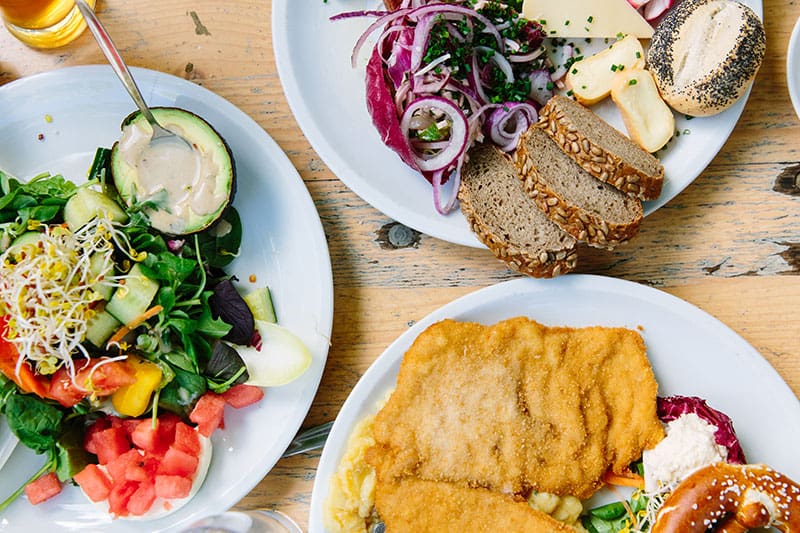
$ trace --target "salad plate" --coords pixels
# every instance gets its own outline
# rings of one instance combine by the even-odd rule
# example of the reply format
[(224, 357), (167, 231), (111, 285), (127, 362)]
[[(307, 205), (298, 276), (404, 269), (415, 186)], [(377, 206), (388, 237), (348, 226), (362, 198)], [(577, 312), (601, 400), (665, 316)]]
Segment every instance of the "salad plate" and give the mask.
[[(354, 44), (374, 18), (360, 17), (331, 21), (330, 17), (349, 11), (385, 9), (381, 0), (331, 0), (313, 3), (275, 0), (273, 4), (272, 25), (275, 55), (281, 82), (289, 104), (299, 125), (313, 147), (335, 175), (357, 195), (389, 217), (428, 235), (465, 246), (484, 247), (471, 231), (465, 218), (458, 209), (443, 217), (435, 209), (430, 185), (421, 175), (404, 164), (394, 152), (383, 144), (366, 110), (365, 67), (374, 41), (369, 41), (361, 51), (356, 69), (351, 67), (350, 59)], [(720, 150), (735, 126), (747, 100), (747, 94), (732, 107), (717, 116), (691, 119), (676, 113), (676, 128), (680, 132), (659, 155), (665, 169), (664, 187), (659, 199), (644, 203), (645, 214), (650, 214), (676, 196), (702, 172)], [(623, 123), (613, 103), (608, 100), (591, 108), (624, 133)], [(744, 0), (759, 16), (763, 17), (762, 0)]]
[[(730, 415), (749, 463), (765, 462), (794, 479), (800, 478), (800, 467), (793, 444), (800, 440), (800, 401), (768, 362), (740, 336), (712, 316), (686, 302), (664, 292), (628, 281), (598, 276), (569, 274), (553, 280), (520, 279), (509, 281), (482, 289), (451, 302), (417, 322), (390, 345), (361, 378), (344, 404), (335, 422), (321, 457), (313, 489), (310, 516), (310, 533), (324, 533), (323, 510), (331, 477), (335, 473), (354, 425), (365, 417), (376, 413), (379, 405), (393, 388), (403, 355), (418, 335), (431, 324), (446, 318), (490, 324), (515, 316), (526, 316), (546, 325), (579, 327), (598, 325), (640, 329), (658, 383), (660, 396), (681, 395), (703, 397), (711, 407)], [(618, 498), (605, 489), (594, 496), (590, 505)]]
[[(151, 521), (113, 520), (109, 514), (93, 506), (77, 487), (66, 486), (60, 495), (33, 508), (23, 496), (3, 512), (0, 529), (29, 527), (35, 517), (37, 528), (64, 531), (178, 531), (201, 517), (227, 510), (248, 493), (278, 461), (303, 421), (315, 395), (325, 365), (332, 324), (332, 275), (326, 239), (314, 204), (298, 173), (280, 148), (259, 125), (227, 100), (193, 83), (165, 74), (143, 69), (131, 69), (148, 105), (180, 107), (198, 114), (212, 124), (231, 147), (237, 171), (237, 192), (233, 203), (242, 217), (243, 235), (240, 254), (226, 269), (245, 291), (269, 285), (280, 324), (302, 339), (313, 357), (309, 370), (288, 385), (266, 389), (263, 401), (242, 410), (226, 410), (225, 429), (212, 435), (213, 455), (206, 480), (192, 500), (171, 515)], [(24, 180), (43, 172), (58, 173), (75, 182), (84, 181), (97, 146), (110, 147), (120, 137), (120, 123), (135, 107), (109, 66), (84, 66), (67, 68), (25, 78), (0, 87), (0, 168)], [(0, 493), (4, 498), (40, 468), (45, 459), (18, 445), (0, 472)], [(0, 451), (7, 431), (4, 420), (0, 417)]]

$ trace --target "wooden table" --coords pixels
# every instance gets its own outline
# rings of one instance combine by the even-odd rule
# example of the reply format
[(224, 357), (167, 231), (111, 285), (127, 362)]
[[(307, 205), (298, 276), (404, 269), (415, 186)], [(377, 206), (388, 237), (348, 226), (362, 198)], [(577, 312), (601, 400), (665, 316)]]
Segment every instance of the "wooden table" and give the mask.
[[(336, 313), (328, 362), (319, 392), (304, 424), (310, 426), (333, 419), (352, 387), (375, 358), (413, 322), (456, 297), (516, 276), (484, 250), (464, 248), (421, 235), (412, 245), (396, 248), (386, 240), (387, 228), (396, 223), (363, 202), (336, 178), (308, 144), (293, 118), (279, 83), (271, 42), (271, 0), (99, 0), (98, 12), (129, 64), (182, 76), (224, 97), (255, 119), (287, 153), (313, 196), (327, 234), (334, 271)], [(789, 0), (764, 0), (769, 49), (752, 94), (735, 131), (711, 165), (683, 193), (647, 219), (639, 236), (628, 246), (609, 254), (584, 250), (579, 271), (617, 277), (663, 289), (711, 313), (739, 333), (770, 361), (796, 394), (800, 395), (800, 123), (791, 106), (786, 85), (785, 52), (800, 5)], [(306, 527), (312, 486), (319, 452), (281, 460), (267, 477), (237, 505), (241, 508), (278, 507)], [(0, 85), (24, 76), (72, 65), (106, 63), (88, 31), (66, 48), (37, 52), (18, 43), (0, 30)]]

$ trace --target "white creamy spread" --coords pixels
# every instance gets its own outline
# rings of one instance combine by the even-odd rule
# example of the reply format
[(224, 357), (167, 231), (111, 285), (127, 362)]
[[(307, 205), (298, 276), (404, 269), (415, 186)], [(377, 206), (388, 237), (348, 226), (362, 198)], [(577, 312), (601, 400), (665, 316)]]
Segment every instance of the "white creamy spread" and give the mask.
[[(167, 227), (176, 232), (182, 231), (187, 221), (194, 215), (203, 216), (213, 214), (226, 199), (225, 192), (216, 190), (216, 179), (219, 169), (211, 154), (198, 148), (190, 149), (180, 142), (164, 141), (151, 144), (152, 130), (149, 124), (142, 120), (124, 128), (119, 143), (119, 149), (125, 163), (135, 169), (138, 177), (136, 181), (140, 200), (168, 206), (168, 209), (148, 209), (147, 214), (154, 226)], [(177, 124), (163, 124), (166, 128), (186, 138), (185, 132)]]
[(699, 468), (716, 462), (727, 461), (727, 448), (716, 444), (714, 437), (717, 427), (707, 422), (694, 413), (687, 413), (668, 423), (666, 429), (666, 437), (653, 449), (644, 451), (643, 456), (645, 479), (645, 491), (654, 492), (661, 486), (678, 482)]

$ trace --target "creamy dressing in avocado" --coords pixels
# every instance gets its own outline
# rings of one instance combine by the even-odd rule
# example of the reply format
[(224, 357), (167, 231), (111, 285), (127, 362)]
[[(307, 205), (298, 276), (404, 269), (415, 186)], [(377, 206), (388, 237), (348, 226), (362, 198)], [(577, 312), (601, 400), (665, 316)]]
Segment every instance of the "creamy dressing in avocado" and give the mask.
[[(147, 209), (146, 213), (154, 226), (169, 227), (175, 234), (183, 231), (191, 214), (205, 216), (214, 213), (226, 199), (225, 193), (216, 190), (216, 177), (219, 169), (211, 154), (197, 149), (191, 150), (177, 142), (164, 141), (151, 144), (152, 129), (145, 121), (139, 121), (124, 128), (119, 146), (123, 160), (134, 169), (138, 178), (136, 182), (140, 201), (151, 201), (158, 205), (169, 206), (164, 209)], [(163, 126), (185, 138), (185, 133), (179, 125), (167, 123)]]

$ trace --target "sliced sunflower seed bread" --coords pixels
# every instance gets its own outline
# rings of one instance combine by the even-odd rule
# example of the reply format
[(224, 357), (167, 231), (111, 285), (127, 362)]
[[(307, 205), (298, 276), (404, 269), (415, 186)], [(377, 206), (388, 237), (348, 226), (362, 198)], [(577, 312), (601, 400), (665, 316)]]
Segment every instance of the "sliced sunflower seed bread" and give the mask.
[(541, 125), (534, 125), (521, 136), (516, 152), (516, 164), (523, 188), (547, 216), (565, 231), (578, 239), (598, 248), (612, 249), (617, 245), (628, 240), (637, 234), (643, 217), (643, 208), (640, 200), (619, 190), (587, 173), (552, 140)]
[(552, 277), (569, 272), (575, 268), (577, 260), (577, 241), (551, 222), (524, 191), (512, 159), (492, 145), (476, 145), (470, 150), (468, 162), (464, 165), (459, 193), (461, 209), (478, 238), (500, 259), (506, 262), (509, 268), (536, 277)]
[(618, 189), (644, 200), (656, 199), (660, 195), (664, 178), (664, 169), (659, 160), (600, 118), (594, 112), (569, 97), (558, 95), (550, 99), (540, 112), (539, 123), (550, 136), (563, 150), (587, 172), (599, 179), (612, 185)]

